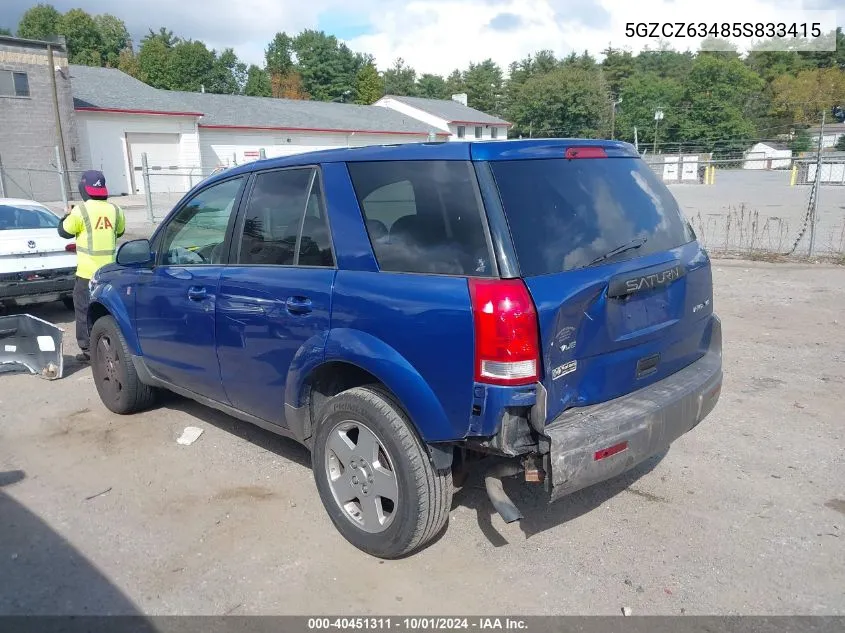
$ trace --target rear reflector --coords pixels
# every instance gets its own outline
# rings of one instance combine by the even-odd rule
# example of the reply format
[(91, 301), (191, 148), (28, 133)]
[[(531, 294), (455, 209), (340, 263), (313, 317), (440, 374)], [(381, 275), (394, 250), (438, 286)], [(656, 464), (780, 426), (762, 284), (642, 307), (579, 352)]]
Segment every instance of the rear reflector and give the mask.
[(606, 158), (607, 156), (604, 148), (600, 147), (586, 146), (588, 147), (570, 147), (566, 149), (565, 156), (566, 159)]
[(618, 444), (612, 446), (608, 448), (600, 450), (595, 452), (594, 457), (594, 461), (599, 461), (606, 458), (617, 454), (627, 450), (629, 442), (625, 441)]
[(475, 381), (483, 383), (505, 385), (522, 385), (538, 381), (539, 355), (539, 339), (536, 310), (525, 284), (520, 279), (498, 280), (468, 279), (473, 312), (475, 341)]
[(76, 252), (76, 244), (74, 243), (70, 243), (65, 246), (65, 250), (69, 252)]

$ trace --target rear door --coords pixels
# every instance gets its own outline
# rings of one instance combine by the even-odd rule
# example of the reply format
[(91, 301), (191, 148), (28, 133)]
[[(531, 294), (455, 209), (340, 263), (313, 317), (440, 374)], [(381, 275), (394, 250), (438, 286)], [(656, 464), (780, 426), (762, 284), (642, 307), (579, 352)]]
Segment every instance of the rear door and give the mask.
[(285, 388), (288, 372), (297, 355), (323, 354), (330, 323), (332, 286), (335, 278), (335, 263), (323, 199), (321, 178), (317, 168), (305, 167), (261, 172), (255, 175), (253, 186), (240, 217), (232, 253), (232, 264), (225, 269), (221, 278), (216, 314), (218, 356), (223, 385), (231, 404), (240, 410), (275, 424), (286, 425), (284, 416)]
[(668, 189), (640, 157), (608, 156), (601, 150), (596, 158), (550, 158), (490, 162), (513, 240), (520, 271), (537, 307), (549, 420), (569, 406), (587, 405), (615, 398), (660, 380), (705, 354), (712, 320), (712, 288), (709, 261)]

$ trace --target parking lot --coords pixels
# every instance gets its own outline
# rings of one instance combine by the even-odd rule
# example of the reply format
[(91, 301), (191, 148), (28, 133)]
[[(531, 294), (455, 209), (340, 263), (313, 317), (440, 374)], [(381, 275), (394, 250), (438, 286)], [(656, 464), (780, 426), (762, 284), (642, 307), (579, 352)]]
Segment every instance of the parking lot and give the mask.
[[(0, 613), (295, 614), (347, 613), (352, 614), (617, 614), (627, 605), (636, 614), (845, 614), (845, 433), (842, 421), (845, 375), (845, 267), (714, 260), (715, 305), (724, 325), (725, 384), (715, 412), (667, 453), (624, 476), (546, 506), (540, 492), (514, 482), (508, 487), (527, 517), (519, 524), (505, 525), (493, 511), (476, 474), (456, 496), (447, 532), (424, 551), (400, 561), (381, 561), (364, 555), (343, 540), (332, 526), (318, 499), (305, 448), (174, 396), (154, 411), (131, 417), (113, 416), (100, 403), (88, 368), (73, 364), (75, 345), (70, 314), (58, 304), (32, 311), (65, 327), (66, 377), (53, 383), (23, 374), (0, 375)], [(175, 441), (189, 424), (203, 428), (205, 433), (189, 447)]]

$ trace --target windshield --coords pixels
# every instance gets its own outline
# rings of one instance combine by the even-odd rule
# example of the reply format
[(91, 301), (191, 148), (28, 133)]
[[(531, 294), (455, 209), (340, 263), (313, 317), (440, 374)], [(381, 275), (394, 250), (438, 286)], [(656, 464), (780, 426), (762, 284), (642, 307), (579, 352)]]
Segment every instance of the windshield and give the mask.
[(695, 239), (692, 229), (684, 218), (673, 196), (643, 160), (636, 158), (608, 158), (604, 159), (551, 159), (500, 161), (491, 163), (515, 245), (522, 276), (534, 276), (555, 273), (612, 261), (620, 261), (678, 247)]
[(44, 208), (40, 207), (21, 205), (12, 205), (0, 204), (0, 230), (11, 230), (56, 228), (59, 223), (59, 219), (55, 214)]

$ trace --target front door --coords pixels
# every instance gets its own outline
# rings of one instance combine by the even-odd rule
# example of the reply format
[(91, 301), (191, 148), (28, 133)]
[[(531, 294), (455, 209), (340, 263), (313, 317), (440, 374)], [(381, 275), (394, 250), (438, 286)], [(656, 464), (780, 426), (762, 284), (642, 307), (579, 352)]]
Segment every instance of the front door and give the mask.
[(315, 167), (258, 172), (237, 225), (231, 264), (222, 272), (217, 303), (217, 345), (222, 381), (231, 404), (240, 410), (270, 422), (286, 426), (284, 415), (285, 389), (288, 372), (297, 355), (321, 354), (329, 331), (331, 290), (335, 274), (335, 266), (322, 192), (319, 172)]
[(146, 364), (156, 377), (193, 392), (223, 402), (227, 401), (221, 387), (215, 347), (215, 310), (220, 276), (228, 253), (229, 238), (245, 177), (239, 177), (215, 184), (198, 192), (174, 214), (156, 238), (156, 265), (139, 280), (136, 301), (136, 323), (138, 339)]

